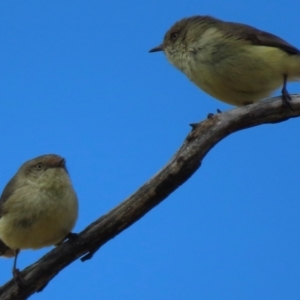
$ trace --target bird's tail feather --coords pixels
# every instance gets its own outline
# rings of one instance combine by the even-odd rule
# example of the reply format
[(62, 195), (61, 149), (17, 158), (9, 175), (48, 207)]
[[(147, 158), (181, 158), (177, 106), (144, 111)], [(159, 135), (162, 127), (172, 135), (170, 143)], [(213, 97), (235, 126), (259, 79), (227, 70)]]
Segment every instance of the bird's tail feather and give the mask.
[(15, 255), (15, 251), (7, 246), (1, 239), (0, 241), (0, 256), (9, 257), (14, 257)]

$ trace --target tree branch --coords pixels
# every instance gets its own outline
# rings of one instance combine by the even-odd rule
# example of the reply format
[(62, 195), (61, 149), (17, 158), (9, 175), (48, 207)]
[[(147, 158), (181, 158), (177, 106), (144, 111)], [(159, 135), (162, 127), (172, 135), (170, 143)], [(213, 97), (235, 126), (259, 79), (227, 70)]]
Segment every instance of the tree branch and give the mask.
[(213, 116), (197, 125), (186, 138), (181, 147), (165, 167), (127, 199), (108, 213), (98, 219), (81, 232), (76, 241), (67, 241), (49, 252), (38, 261), (25, 269), (21, 274), (24, 284), (22, 288), (18, 287), (14, 280), (11, 280), (0, 288), (0, 300), (12, 300), (25, 299), (34, 293), (44, 288), (50, 280), (54, 277), (63, 269), (78, 258), (83, 256), (82, 261), (89, 259), (103, 245), (142, 217), (153, 208), (161, 202), (189, 178), (199, 168), (204, 157), (219, 141), (234, 132), (262, 124), (276, 123), (300, 116), (300, 95), (294, 95), (291, 103), (294, 111), (282, 106), (281, 97), (275, 98), (255, 104), (237, 108)]

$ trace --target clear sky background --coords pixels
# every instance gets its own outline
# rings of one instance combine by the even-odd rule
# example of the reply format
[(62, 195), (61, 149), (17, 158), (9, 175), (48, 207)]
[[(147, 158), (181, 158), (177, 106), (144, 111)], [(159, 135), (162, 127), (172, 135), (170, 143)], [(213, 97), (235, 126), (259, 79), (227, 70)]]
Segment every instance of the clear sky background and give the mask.
[[(80, 214), (75, 230), (79, 232), (96, 219), (120, 203), (163, 167), (177, 150), (190, 130), (188, 124), (205, 119), (208, 112), (233, 108), (203, 93), (182, 74), (168, 63), (162, 52), (149, 54), (148, 50), (161, 43), (165, 32), (176, 21), (186, 16), (210, 14), (221, 19), (246, 23), (280, 36), (300, 48), (299, 0), (194, 1), (190, 0), (174, 1), (74, 1), (54, 1), (1, 1), (0, 6), (0, 49), (1, 161), (0, 184), (1, 190), (23, 162), (36, 156), (49, 153), (59, 154), (66, 158), (69, 171), (80, 201)], [(92, 260), (83, 263), (78, 260), (60, 273), (42, 293), (33, 295), (31, 299), (173, 299), (212, 299), (300, 299), (300, 196), (299, 189), (300, 149), (299, 118), (279, 124), (261, 126), (236, 133), (222, 141), (207, 156), (196, 174), (161, 204), (124, 232), (102, 247)], [(22, 269), (36, 261), (51, 248), (38, 251), (22, 251), (17, 265)], [(12, 259), (1, 259), (0, 285), (11, 279)], [(290, 93), (300, 92), (300, 84), (288, 84)]]

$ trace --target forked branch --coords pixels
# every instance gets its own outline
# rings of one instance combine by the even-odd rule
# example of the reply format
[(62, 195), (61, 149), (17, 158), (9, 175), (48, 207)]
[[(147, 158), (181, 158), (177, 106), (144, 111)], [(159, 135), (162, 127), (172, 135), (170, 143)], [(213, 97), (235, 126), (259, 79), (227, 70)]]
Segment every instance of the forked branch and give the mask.
[(199, 123), (188, 135), (180, 148), (166, 165), (153, 177), (127, 199), (105, 215), (96, 220), (80, 233), (76, 241), (67, 241), (49, 252), (38, 261), (21, 272), (24, 283), (23, 287), (19, 288), (13, 279), (0, 288), (0, 300), (9, 300), (27, 299), (32, 294), (44, 288), (53, 277), (72, 262), (81, 257), (82, 262), (89, 259), (100, 247), (141, 218), (153, 208), (165, 199), (191, 176), (199, 168), (204, 157), (217, 143), (230, 134), (240, 130), (263, 124), (280, 122), (300, 116), (300, 95), (294, 95), (292, 102), (293, 111), (283, 106), (279, 97), (251, 105), (237, 108), (213, 116)]

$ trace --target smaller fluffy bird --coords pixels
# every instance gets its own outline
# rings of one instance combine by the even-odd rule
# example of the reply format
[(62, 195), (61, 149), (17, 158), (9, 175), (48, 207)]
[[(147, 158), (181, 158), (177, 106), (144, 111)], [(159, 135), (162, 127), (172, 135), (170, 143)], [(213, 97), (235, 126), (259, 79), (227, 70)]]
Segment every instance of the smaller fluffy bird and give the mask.
[(185, 74), (192, 81), (205, 92), (222, 101), (234, 105), (239, 106), (253, 103), (268, 97), (277, 89), (282, 87), (282, 100), (285, 105), (291, 107), (290, 101), (291, 97), (286, 89), (287, 81), (296, 81), (300, 79), (300, 50), (275, 35), (244, 24), (223, 21), (209, 16), (196, 16), (183, 19), (173, 25), (166, 33), (162, 44), (150, 50), (150, 52), (163, 51), (171, 63)]
[(78, 215), (78, 201), (65, 165), (65, 159), (58, 155), (50, 154), (32, 159), (24, 163), (5, 187), (0, 198), (0, 256), (9, 257), (14, 257), (13, 274), (15, 279), (18, 279), (19, 272), (16, 267), (17, 257), (21, 249), (38, 249), (44, 247), (58, 244), (68, 237), (76, 222)]

